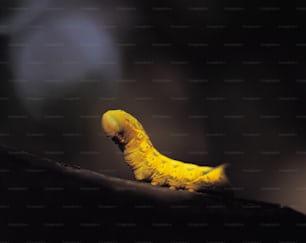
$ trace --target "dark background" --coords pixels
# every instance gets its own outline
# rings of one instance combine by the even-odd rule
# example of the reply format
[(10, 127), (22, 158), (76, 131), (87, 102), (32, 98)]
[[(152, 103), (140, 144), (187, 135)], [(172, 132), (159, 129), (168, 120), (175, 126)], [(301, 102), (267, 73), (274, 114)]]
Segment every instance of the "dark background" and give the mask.
[(68, 163), (72, 163), (109, 175), (132, 179), (132, 173), (124, 163), (121, 153), (103, 134), (100, 124), (101, 114), (109, 109), (120, 108), (134, 114), (143, 124), (156, 147), (162, 152), (174, 158), (199, 164), (217, 165), (224, 162), (233, 164), (230, 175), (237, 196), (284, 204), (306, 213), (306, 160), (306, 113), (305, 109), (306, 75), (305, 66), (306, 28), (305, 23), (306, 5), (301, 0), (293, 4), (280, 5), (279, 1), (122, 1), (67, 1), (29, 0), (25, 1), (1, 1), (0, 24), (0, 70), (1, 74), (0, 91), (0, 143)]

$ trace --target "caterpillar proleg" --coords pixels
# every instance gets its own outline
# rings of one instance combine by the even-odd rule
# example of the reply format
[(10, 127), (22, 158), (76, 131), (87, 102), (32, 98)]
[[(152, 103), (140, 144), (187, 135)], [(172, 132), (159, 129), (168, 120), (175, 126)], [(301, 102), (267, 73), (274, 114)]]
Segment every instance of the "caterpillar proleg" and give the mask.
[(200, 191), (201, 189), (218, 188), (228, 185), (229, 183), (228, 179), (225, 173), (226, 163), (216, 167), (206, 166), (201, 166), (172, 159), (162, 154), (154, 147), (140, 122), (130, 114), (122, 110), (109, 110), (103, 114), (101, 121), (102, 126), (106, 135), (112, 139), (119, 147), (123, 153), (125, 162), (132, 168), (136, 180), (141, 181), (148, 181), (154, 186), (169, 186), (170, 189), (185, 189), (189, 191)]

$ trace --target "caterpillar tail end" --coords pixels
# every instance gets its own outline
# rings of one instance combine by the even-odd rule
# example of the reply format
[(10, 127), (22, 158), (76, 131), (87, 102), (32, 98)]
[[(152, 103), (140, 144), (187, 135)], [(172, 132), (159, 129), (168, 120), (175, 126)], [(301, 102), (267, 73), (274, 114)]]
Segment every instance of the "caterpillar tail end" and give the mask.
[(230, 166), (230, 164), (228, 163), (223, 163), (225, 164), (221, 164), (221, 165), (216, 167), (217, 172), (219, 169), (220, 173), (219, 171), (220, 181), (220, 185), (225, 185), (225, 186), (230, 184), (230, 181), (228, 177), (228, 169)]
[(202, 177), (202, 179), (204, 183), (204, 187), (201, 188), (203, 189), (198, 191), (208, 191), (216, 193), (220, 193), (224, 195), (231, 196), (229, 197), (234, 196), (234, 191), (232, 190), (232, 186), (228, 176), (228, 169), (231, 165), (229, 163), (225, 163), (216, 167), (211, 171)]
[(235, 196), (235, 193), (233, 189), (233, 186), (229, 177), (231, 168), (231, 164), (227, 163), (225, 163), (216, 167), (216, 171), (217, 175), (219, 172), (219, 179), (217, 183), (216, 182), (216, 186), (213, 191), (217, 193), (221, 193), (221, 194), (226, 196), (231, 197)]

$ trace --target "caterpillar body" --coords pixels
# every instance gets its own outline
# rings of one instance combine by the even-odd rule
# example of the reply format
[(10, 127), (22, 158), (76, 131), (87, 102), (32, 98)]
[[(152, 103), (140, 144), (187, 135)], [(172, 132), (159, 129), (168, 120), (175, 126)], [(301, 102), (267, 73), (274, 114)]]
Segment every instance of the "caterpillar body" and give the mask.
[(132, 168), (136, 180), (141, 181), (148, 181), (154, 186), (169, 186), (170, 189), (185, 189), (189, 191), (198, 191), (209, 188), (221, 188), (229, 184), (228, 178), (225, 173), (225, 169), (228, 164), (223, 164), (217, 167), (205, 166), (199, 166), (191, 163), (187, 163), (172, 159), (162, 154), (154, 147), (140, 122), (130, 114), (122, 110), (109, 110), (103, 114), (101, 121), (102, 126), (106, 135), (112, 139), (117, 144), (124, 155), (125, 162)]

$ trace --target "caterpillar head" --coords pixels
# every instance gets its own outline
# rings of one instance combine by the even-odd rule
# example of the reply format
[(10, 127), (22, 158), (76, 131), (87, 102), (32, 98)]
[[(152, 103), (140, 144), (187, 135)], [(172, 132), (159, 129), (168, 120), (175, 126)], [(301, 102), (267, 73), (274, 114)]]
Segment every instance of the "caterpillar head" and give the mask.
[(133, 116), (126, 112), (122, 110), (109, 110), (103, 114), (101, 121), (103, 129), (107, 136), (111, 138), (115, 143), (119, 145), (119, 148), (123, 151), (125, 147), (132, 139), (136, 137), (139, 130), (143, 130), (143, 129), (139, 122)]

